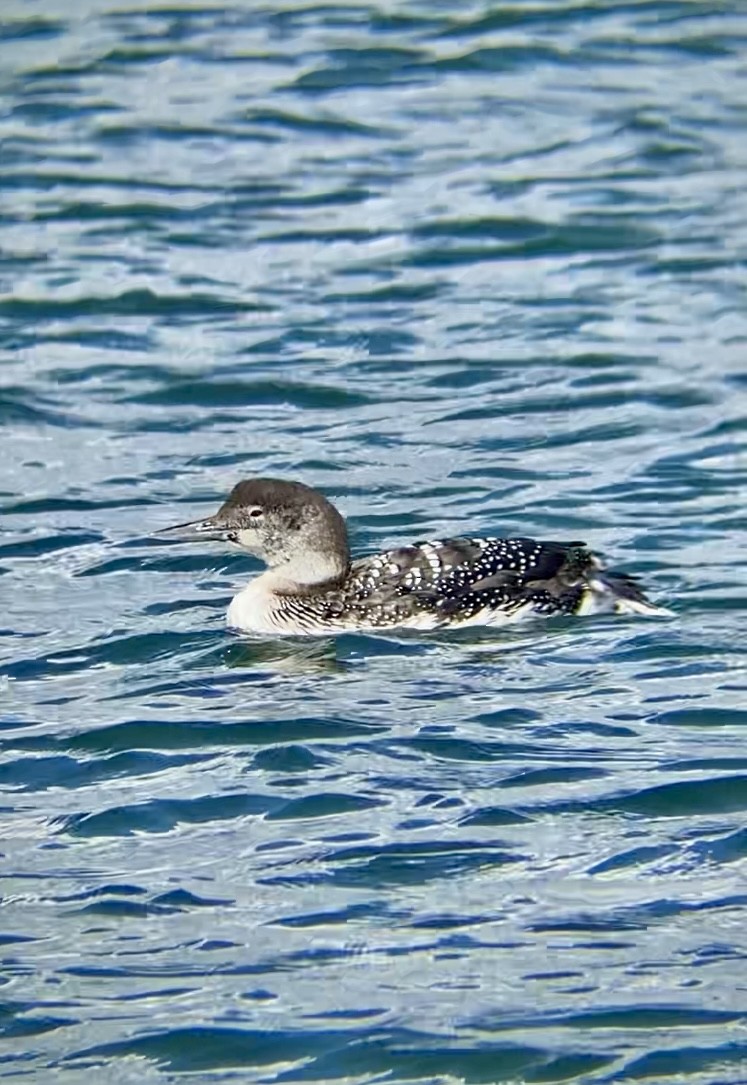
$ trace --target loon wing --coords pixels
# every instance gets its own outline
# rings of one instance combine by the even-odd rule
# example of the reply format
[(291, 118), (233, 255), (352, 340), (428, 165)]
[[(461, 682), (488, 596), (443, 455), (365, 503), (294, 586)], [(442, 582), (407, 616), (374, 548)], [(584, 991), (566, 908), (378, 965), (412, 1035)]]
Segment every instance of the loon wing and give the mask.
[(483, 606), (522, 605), (535, 593), (560, 596), (582, 581), (586, 571), (598, 564), (581, 542), (541, 542), (526, 538), (506, 539), (457, 537), (443, 540), (420, 542), (360, 560), (353, 565), (353, 576), (364, 588), (368, 602), (376, 604), (392, 597), (409, 597), (416, 606), (439, 609), (445, 615), (458, 611), (464, 603), (481, 602)]
[(582, 542), (539, 541), (527, 538), (486, 540), (486, 545), (479, 559), (467, 568), (457, 567), (441, 579), (438, 588), (441, 599), (437, 606), (444, 615), (463, 615), (466, 619), (484, 610), (501, 610), (509, 614), (529, 608), (544, 613), (573, 611), (579, 604), (588, 581), (589, 572), (601, 565)]
[(649, 601), (630, 576), (606, 571), (600, 559), (581, 541), (536, 540), (528, 538), (460, 537), (420, 542), (354, 561), (346, 585), (326, 595), (330, 620), (346, 613), (359, 613), (368, 624), (388, 626), (402, 624), (417, 628), (436, 628), (443, 625), (495, 624), (528, 614), (572, 614), (614, 611), (621, 613), (659, 614), (663, 611)]

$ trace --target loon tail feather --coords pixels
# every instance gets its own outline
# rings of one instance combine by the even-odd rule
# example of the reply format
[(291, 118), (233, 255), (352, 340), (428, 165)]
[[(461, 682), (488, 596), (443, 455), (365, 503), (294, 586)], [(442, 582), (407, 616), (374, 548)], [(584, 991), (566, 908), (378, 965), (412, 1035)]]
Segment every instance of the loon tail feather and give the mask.
[(637, 584), (634, 578), (622, 573), (610, 572), (599, 570), (588, 580), (588, 590), (581, 609), (587, 613), (610, 611), (621, 614), (635, 614), (647, 616), (674, 616), (674, 612), (667, 608), (659, 606), (650, 601)]

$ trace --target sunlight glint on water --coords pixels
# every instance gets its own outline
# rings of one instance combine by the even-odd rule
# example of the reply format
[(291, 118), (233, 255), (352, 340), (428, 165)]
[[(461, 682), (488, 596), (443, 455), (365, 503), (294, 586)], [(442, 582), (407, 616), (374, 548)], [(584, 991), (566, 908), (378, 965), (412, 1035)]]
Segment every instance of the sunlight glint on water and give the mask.
[[(0, 746), (4, 1075), (46, 1081), (273, 1081), (742, 1083), (747, 1077), (744, 980), (747, 771), (743, 637), (745, 344), (745, 14), (737, 0), (724, 3), (389, 3), (196, 5), (6, 0), (0, 32), (0, 291), (2, 468), (0, 472)], [(237, 552), (159, 544), (152, 532), (212, 510), (237, 480), (254, 474), (299, 478), (324, 490), (348, 516), (356, 552), (462, 532), (583, 539), (676, 610), (674, 621), (568, 620), (506, 632), (341, 637), (335, 642), (241, 641), (223, 629), (227, 600), (258, 565)]]

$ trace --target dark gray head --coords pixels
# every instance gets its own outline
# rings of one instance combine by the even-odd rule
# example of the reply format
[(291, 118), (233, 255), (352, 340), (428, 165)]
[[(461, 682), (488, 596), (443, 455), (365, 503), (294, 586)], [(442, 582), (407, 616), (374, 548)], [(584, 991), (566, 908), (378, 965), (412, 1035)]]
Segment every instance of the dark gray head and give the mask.
[(348, 568), (349, 556), (346, 526), (343, 517), (323, 495), (302, 483), (270, 478), (257, 478), (239, 482), (215, 515), (206, 519), (178, 526), (167, 530), (182, 533), (185, 538), (218, 540), (234, 543), (258, 556), (271, 568), (280, 570), (299, 583), (315, 583), (344, 576)]

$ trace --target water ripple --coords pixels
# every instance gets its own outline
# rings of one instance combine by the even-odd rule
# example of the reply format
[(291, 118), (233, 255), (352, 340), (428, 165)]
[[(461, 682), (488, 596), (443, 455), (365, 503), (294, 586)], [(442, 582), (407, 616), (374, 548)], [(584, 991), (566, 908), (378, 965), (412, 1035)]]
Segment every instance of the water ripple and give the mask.
[[(3, 158), (0, 167), (0, 413), (4, 456), (0, 498), (0, 786), (3, 790), (3, 1068), (40, 1080), (198, 1075), (206, 1079), (473, 1082), (744, 1082), (745, 826), (744, 696), (745, 414), (744, 11), (737, 1), (651, 0), (507, 5), (320, 3), (126, 5), (88, 0), (34, 14), (19, 0), (7, 0), (0, 35)], [(259, 569), (253, 558), (207, 546), (183, 550), (151, 533), (213, 510), (240, 476), (294, 476), (325, 489), (347, 515), (356, 552), (462, 531), (584, 539), (676, 611), (670, 622), (599, 619), (455, 634), (358, 636), (308, 642), (245, 641), (225, 633), (222, 614), (234, 587)]]

